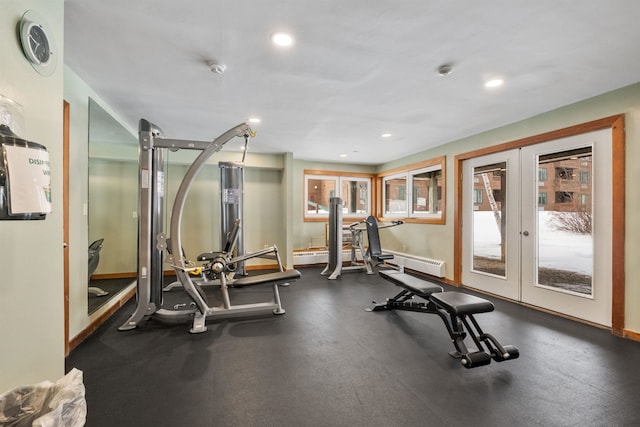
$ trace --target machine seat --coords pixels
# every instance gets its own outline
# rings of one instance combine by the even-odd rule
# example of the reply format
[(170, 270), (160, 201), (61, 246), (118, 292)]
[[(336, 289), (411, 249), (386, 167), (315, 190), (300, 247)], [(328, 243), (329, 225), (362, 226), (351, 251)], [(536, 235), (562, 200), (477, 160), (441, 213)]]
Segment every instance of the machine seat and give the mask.
[(233, 281), (233, 286), (247, 286), (285, 282), (296, 280), (301, 277), (301, 273), (297, 270), (287, 270), (286, 271), (269, 273), (253, 276), (251, 276), (239, 279)]

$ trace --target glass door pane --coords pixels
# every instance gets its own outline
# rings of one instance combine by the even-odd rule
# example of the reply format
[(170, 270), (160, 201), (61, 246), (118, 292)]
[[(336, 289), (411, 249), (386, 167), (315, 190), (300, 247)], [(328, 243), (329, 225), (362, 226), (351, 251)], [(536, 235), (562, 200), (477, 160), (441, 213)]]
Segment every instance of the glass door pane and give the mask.
[(587, 296), (593, 296), (592, 276), (593, 268), (592, 206), (593, 196), (593, 160), (591, 146), (587, 147), (538, 156), (538, 177), (537, 190), (538, 212), (537, 221), (538, 243), (537, 285), (558, 291)]
[(506, 278), (506, 238), (505, 234), (507, 217), (506, 212), (506, 181), (507, 165), (505, 161), (494, 164), (474, 167), (473, 174), (473, 270)]
[(612, 295), (612, 259), (611, 255), (612, 239), (612, 186), (611, 182), (612, 144), (611, 129), (602, 129), (521, 148), (522, 252), (522, 302), (606, 326), (611, 325)]
[(462, 234), (462, 282), (466, 286), (516, 300), (520, 299), (520, 226), (519, 203), (519, 150), (509, 150), (463, 161), (463, 183), (462, 187), (463, 199)]

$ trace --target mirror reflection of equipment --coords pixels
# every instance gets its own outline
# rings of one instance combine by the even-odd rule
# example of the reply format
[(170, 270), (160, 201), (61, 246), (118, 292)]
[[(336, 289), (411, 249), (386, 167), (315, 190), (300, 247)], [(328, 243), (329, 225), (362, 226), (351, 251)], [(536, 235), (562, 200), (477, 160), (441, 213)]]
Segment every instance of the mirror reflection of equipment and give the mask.
[[(101, 238), (91, 243), (88, 248), (88, 280), (90, 283), (91, 277), (97, 268), (99, 264), (100, 258), (100, 253), (102, 249), (104, 240), (105, 239)], [(88, 286), (88, 293), (99, 297), (108, 295), (108, 292), (99, 287), (93, 286)]]
[[(206, 263), (201, 268), (187, 260), (182, 249), (181, 233), (182, 217), (186, 199), (197, 174), (211, 156), (222, 149), (227, 142), (236, 137), (244, 137), (246, 146), (249, 137), (255, 135), (246, 122), (231, 128), (211, 142), (182, 140), (163, 138), (161, 129), (143, 118), (139, 125), (140, 152), (139, 157), (139, 207), (137, 304), (134, 312), (118, 330), (130, 330), (136, 328), (145, 318), (150, 316), (169, 323), (192, 321), (191, 333), (200, 333), (206, 331), (206, 317), (246, 315), (266, 313), (284, 314), (280, 299), (278, 286), (287, 284), (302, 276), (297, 270), (284, 270), (276, 246), (259, 251), (234, 257), (234, 250), (241, 227), (240, 218), (236, 219), (227, 245), (220, 251), (201, 254), (197, 259)], [(162, 207), (165, 187), (163, 157), (163, 149), (177, 150), (182, 149), (199, 150), (199, 154), (187, 170), (177, 191), (171, 213), (170, 228), (170, 239), (164, 234), (162, 225), (163, 211)], [(177, 277), (192, 302), (186, 309), (182, 305), (169, 309), (163, 307), (163, 253), (167, 249), (167, 260), (174, 268)], [(232, 286), (241, 287), (261, 284), (273, 286), (273, 297), (270, 301), (248, 304), (232, 305), (228, 288)], [(257, 256), (271, 256), (278, 261), (279, 271), (235, 280), (235, 265)], [(196, 280), (192, 279), (191, 273), (202, 268), (204, 277), (219, 287), (222, 305), (209, 307), (206, 294)]]
[[(219, 162), (220, 173), (221, 203), (221, 224), (220, 247), (224, 248), (229, 241), (230, 235), (233, 230), (236, 219), (243, 223), (243, 204), (244, 164), (241, 162)], [(244, 233), (242, 227), (237, 238), (236, 249), (236, 255), (244, 255)], [(239, 262), (236, 266), (236, 275), (246, 276), (245, 262)]]

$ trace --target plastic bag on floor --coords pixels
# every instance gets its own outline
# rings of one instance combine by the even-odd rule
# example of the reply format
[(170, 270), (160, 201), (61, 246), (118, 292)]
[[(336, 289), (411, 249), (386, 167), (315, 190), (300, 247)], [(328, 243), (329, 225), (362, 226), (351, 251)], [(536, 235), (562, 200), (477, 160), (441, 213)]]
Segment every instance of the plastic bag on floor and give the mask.
[(85, 425), (87, 411), (82, 371), (74, 368), (66, 375), (54, 383), (47, 381), (30, 386), (19, 387), (0, 396), (0, 425), (8, 427), (80, 427)]

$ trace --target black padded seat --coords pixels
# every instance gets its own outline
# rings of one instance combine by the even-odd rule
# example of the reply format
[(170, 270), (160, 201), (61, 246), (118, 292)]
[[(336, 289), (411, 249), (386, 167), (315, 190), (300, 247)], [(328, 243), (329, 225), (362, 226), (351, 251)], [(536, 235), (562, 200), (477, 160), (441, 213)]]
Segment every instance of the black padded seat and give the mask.
[(278, 282), (285, 282), (291, 280), (296, 280), (301, 277), (301, 273), (297, 270), (288, 270), (280, 272), (276, 272), (247, 277), (232, 281), (234, 286), (247, 286), (264, 284)]
[(466, 315), (486, 312), (490, 312), (494, 310), (494, 305), (489, 301), (472, 295), (454, 291), (448, 291), (431, 295), (430, 299), (437, 305), (442, 307), (451, 314), (458, 315)]
[(434, 293), (439, 293), (443, 291), (442, 287), (438, 285), (418, 278), (396, 270), (381, 270), (379, 272), (380, 276), (400, 287), (404, 288), (423, 298), (429, 298), (430, 295)]

